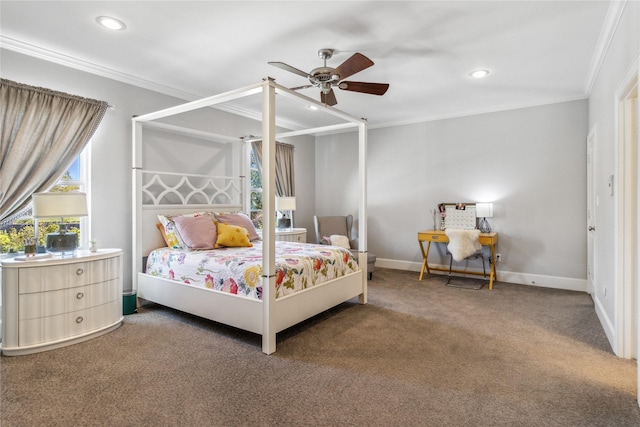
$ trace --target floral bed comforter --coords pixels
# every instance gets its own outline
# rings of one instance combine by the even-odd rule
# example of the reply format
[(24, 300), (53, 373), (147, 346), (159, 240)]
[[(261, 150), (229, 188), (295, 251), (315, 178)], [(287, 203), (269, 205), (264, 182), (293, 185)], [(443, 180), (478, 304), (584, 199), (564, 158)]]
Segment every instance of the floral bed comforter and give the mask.
[[(158, 276), (185, 283), (192, 286), (212, 289), (258, 299), (262, 298), (262, 241), (253, 241), (254, 247), (226, 248), (190, 252), (166, 248), (154, 250), (148, 257), (146, 273), (154, 276)], [(350, 251), (341, 247), (281, 241), (276, 241), (276, 298), (293, 293), (359, 270), (358, 264)]]

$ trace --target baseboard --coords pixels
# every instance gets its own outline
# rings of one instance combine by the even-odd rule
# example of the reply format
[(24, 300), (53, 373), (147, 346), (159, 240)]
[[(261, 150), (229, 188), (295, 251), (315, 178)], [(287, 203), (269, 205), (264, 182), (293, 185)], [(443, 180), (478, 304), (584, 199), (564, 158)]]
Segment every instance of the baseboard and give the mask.
[(607, 316), (606, 311), (601, 301), (596, 297), (594, 298), (592, 294), (592, 298), (594, 302), (595, 311), (606, 335), (609, 342), (612, 350), (616, 356), (621, 357), (619, 349), (617, 349), (617, 344), (614, 331), (615, 331), (613, 323), (609, 317)]
[[(498, 269), (497, 272), (498, 282), (502, 282), (551, 288), (583, 292), (588, 292), (588, 283), (586, 279), (579, 279), (555, 276), (549, 276), (526, 273), (511, 272)], [(383, 268), (399, 269), (400, 270), (420, 272), (422, 263), (388, 259), (381, 259), (379, 256), (376, 261), (376, 266)], [(442, 268), (448, 268), (448, 265), (430, 264), (432, 266)], [(483, 270), (475, 268), (470, 268), (467, 270), (477, 272)], [(434, 272), (438, 274), (447, 274), (442, 272)]]

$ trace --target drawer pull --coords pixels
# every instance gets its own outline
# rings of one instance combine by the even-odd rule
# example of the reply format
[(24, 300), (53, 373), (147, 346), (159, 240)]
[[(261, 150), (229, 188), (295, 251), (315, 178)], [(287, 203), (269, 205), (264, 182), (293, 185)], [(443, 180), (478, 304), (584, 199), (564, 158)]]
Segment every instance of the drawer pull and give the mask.
[(76, 296), (77, 299), (82, 299), (84, 296), (85, 295), (81, 292), (78, 292)]
[(78, 324), (82, 323), (84, 319), (83, 318), (82, 316), (78, 316), (76, 319), (76, 323), (78, 323)]
[(78, 268), (76, 272), (77, 275), (82, 275), (84, 272), (85, 271), (81, 268)]
[(439, 240), (439, 236), (435, 235), (433, 235), (432, 238), (434, 240)]

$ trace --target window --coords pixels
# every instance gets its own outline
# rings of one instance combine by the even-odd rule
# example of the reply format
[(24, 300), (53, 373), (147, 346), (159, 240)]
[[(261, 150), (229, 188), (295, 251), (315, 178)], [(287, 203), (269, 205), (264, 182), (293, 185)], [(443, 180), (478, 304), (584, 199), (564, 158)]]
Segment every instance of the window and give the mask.
[(263, 229), (262, 201), (262, 176), (253, 148), (249, 147), (250, 157), (250, 217), (257, 229)]
[[(24, 250), (25, 239), (30, 239), (34, 237), (34, 221), (30, 213), (16, 220), (0, 229), (0, 253), (16, 253)], [(53, 192), (76, 191), (88, 192), (88, 171), (89, 145), (83, 151), (49, 191)], [(45, 245), (47, 234), (58, 232), (59, 226), (59, 219), (39, 219), (38, 224), (38, 245)], [(89, 222), (87, 218), (65, 218), (64, 221), (67, 225), (67, 231), (79, 233), (79, 245), (82, 246), (81, 236), (89, 236)]]
[[(249, 201), (251, 217), (257, 228), (263, 228), (263, 186), (261, 168), (258, 161), (260, 157), (260, 153), (256, 154), (253, 150), (260, 150), (262, 145), (262, 141), (253, 141), (248, 145), (249, 157), (249, 161), (250, 181), (248, 185), (249, 189)], [(294, 195), (294, 154), (295, 146), (291, 144), (278, 142), (276, 140), (275, 147), (275, 163), (276, 161), (275, 176), (276, 196), (289, 195)]]

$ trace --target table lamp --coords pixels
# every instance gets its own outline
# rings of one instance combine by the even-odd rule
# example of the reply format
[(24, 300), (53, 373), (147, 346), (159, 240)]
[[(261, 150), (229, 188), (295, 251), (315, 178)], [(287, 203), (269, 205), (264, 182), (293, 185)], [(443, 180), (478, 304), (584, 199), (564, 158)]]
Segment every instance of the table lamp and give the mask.
[(493, 203), (476, 203), (476, 217), (481, 218), (479, 222), (478, 227), (482, 233), (487, 233), (491, 232), (491, 227), (486, 218), (490, 218), (493, 217)]
[(296, 210), (296, 197), (276, 197), (276, 210), (281, 211), (282, 215), (278, 222), (278, 228), (281, 229), (286, 228), (290, 229), (292, 226), (292, 220), (290, 216), (290, 212)]
[(63, 256), (65, 252), (75, 252), (78, 246), (78, 234), (71, 232), (67, 232), (66, 226), (63, 222), (64, 217), (79, 217), (88, 215), (86, 193), (74, 192), (50, 192), (46, 193), (33, 193), (32, 198), (33, 217), (37, 219), (42, 218), (60, 218), (59, 233), (47, 233), (46, 247), (49, 252), (60, 252)]

